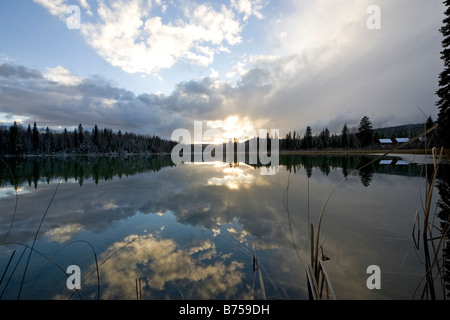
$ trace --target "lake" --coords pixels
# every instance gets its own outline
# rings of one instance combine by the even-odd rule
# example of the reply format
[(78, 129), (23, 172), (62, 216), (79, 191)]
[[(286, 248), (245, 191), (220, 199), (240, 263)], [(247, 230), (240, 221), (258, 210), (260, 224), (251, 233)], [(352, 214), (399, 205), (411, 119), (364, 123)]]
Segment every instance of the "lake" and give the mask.
[[(310, 262), (310, 224), (317, 228), (319, 216), (328, 196), (321, 224), (320, 242), (323, 253), (329, 259), (324, 262), (337, 299), (420, 299), (424, 284), (425, 271), (423, 245), (416, 248), (417, 234), (416, 214), (422, 220), (426, 184), (425, 173), (432, 171), (431, 160), (418, 155), (394, 155), (382, 161), (373, 156), (280, 155), (280, 164), (274, 175), (264, 175), (258, 166), (241, 163), (214, 162), (173, 165), (169, 156), (137, 157), (87, 157), (2, 159), (0, 175), (0, 299), (102, 299), (107, 300), (138, 299), (200, 299), (230, 299), (307, 300), (308, 296), (305, 268)], [(379, 267), (380, 288), (369, 289), (367, 283), (371, 273), (366, 269), (374, 265)], [(79, 291), (69, 287), (68, 278), (70, 274), (79, 275)], [(434, 188), (431, 213), (435, 216), (439, 192)], [(437, 298), (442, 298), (441, 283), (436, 283)], [(356, 169), (375, 159), (373, 163), (361, 170)], [(79, 271), (68, 271), (69, 266), (77, 266)]]

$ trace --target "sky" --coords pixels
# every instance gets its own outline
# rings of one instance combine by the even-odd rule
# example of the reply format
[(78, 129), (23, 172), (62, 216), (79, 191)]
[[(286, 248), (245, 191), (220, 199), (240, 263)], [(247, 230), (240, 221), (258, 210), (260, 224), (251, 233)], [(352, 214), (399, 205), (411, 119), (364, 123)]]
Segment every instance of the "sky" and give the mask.
[(440, 0), (224, 0), (214, 1), (178, 0), (1, 0), (0, 5), (0, 124), (10, 125), (15, 121), (25, 126), (36, 121), (40, 128), (75, 128), (81, 123), (86, 128), (94, 126), (169, 138), (176, 129), (186, 129), (193, 133), (195, 121), (202, 121), (202, 129), (215, 128), (226, 137), (237, 136), (243, 140), (259, 129), (278, 129), (281, 136), (294, 130), (303, 136), (308, 125), (316, 135), (325, 128), (339, 135), (345, 123), (351, 128), (357, 127), (363, 116), (368, 116), (375, 128), (426, 122), (427, 116), (437, 119), (436, 92), (443, 63), (440, 57), (442, 36), (439, 32), (446, 9)]

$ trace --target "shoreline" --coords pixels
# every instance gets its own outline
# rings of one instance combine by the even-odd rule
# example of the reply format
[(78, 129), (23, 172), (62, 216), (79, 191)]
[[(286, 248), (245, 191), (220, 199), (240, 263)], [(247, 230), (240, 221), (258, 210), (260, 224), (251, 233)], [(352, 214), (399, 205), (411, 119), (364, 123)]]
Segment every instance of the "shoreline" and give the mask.
[[(365, 150), (357, 149), (343, 149), (341, 150), (282, 150), (278, 152), (281, 154), (293, 154), (306, 155), (310, 154), (323, 155), (358, 155), (377, 154), (381, 155), (386, 153), (393, 154), (400, 154), (423, 155), (432, 155), (432, 149), (401, 149), (397, 150), (379, 149), (363, 149)], [(447, 158), (450, 153), (450, 149), (444, 149), (443, 156), (447, 156)]]
[(99, 153), (73, 154), (36, 154), (14, 155), (4, 155), (0, 157), (9, 158), (28, 158), (39, 157), (43, 158), (50, 157), (67, 158), (72, 157), (119, 157), (142, 156), (162, 156), (171, 155), (171, 153), (165, 152), (159, 153), (129, 153), (125, 154)]
[[(279, 155), (371, 155), (369, 154), (378, 155), (384, 155), (382, 154), (391, 155), (399, 154), (414, 155), (427, 155), (432, 156), (432, 149), (400, 149), (396, 150), (380, 149), (336, 149), (332, 150), (280, 150)], [(24, 158), (43, 157), (41, 158), (52, 157), (62, 158), (75, 157), (117, 157), (150, 156), (167, 156), (172, 154), (169, 152), (160, 152), (156, 153), (127, 153), (123, 154), (117, 153), (103, 153), (69, 154), (31, 154), (15, 156), (16, 155), (4, 155), (0, 157), (7, 158), (13, 158), (15, 157)], [(444, 149), (443, 154), (443, 159), (450, 159), (450, 149)], [(248, 155), (248, 152), (244, 153)]]

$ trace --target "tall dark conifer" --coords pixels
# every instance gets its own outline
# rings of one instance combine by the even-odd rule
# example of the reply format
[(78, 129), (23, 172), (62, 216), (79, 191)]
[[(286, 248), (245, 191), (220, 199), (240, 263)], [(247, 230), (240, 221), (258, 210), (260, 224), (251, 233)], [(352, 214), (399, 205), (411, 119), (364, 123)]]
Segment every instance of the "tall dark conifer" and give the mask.
[(81, 123), (80, 123), (78, 127), (78, 141), (81, 146), (84, 142), (84, 130)]
[(349, 131), (346, 122), (342, 130), (341, 139), (341, 146), (344, 148), (348, 148), (349, 145), (348, 138)]
[(447, 8), (445, 12), (445, 17), (443, 21), (443, 25), (440, 30), (440, 32), (443, 36), (442, 45), (443, 49), (441, 52), (441, 58), (444, 62), (444, 69), (439, 76), (439, 88), (436, 93), (439, 98), (436, 104), (439, 110), (437, 122), (438, 122), (438, 127), (437, 132), (439, 136), (441, 144), (446, 148), (450, 148), (450, 0), (447, 0), (443, 2)]
[(9, 131), (10, 145), (10, 154), (13, 155), (21, 155), (23, 151), (23, 149), (19, 139), (19, 127), (15, 121), (14, 124), (10, 127)]
[(308, 149), (312, 148), (312, 130), (310, 126), (307, 126), (304, 138), (305, 140), (307, 150)]
[(92, 134), (92, 142), (94, 146), (94, 147), (98, 148), (99, 146), (99, 132), (97, 124), (95, 124)]
[(357, 136), (361, 144), (361, 147), (365, 147), (370, 145), (372, 142), (372, 131), (373, 127), (371, 122), (367, 116), (365, 116), (361, 119), (360, 123), (360, 127), (359, 125)]
[(34, 153), (37, 153), (39, 151), (40, 145), (40, 140), (38, 128), (36, 122), (34, 122), (33, 128), (32, 133), (33, 131), (33, 149)]

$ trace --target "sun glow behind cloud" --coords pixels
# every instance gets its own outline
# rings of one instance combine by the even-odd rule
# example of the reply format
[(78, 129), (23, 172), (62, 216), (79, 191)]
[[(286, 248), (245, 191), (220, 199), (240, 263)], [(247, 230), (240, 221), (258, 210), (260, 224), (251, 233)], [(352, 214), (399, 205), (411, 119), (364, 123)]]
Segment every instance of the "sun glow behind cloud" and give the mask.
[(258, 129), (264, 129), (260, 126), (268, 122), (263, 120), (251, 120), (247, 117), (241, 118), (237, 115), (232, 115), (223, 120), (219, 120), (207, 121), (207, 127), (213, 129), (219, 130), (221, 132), (221, 136), (215, 137), (212, 143), (226, 143), (232, 141), (233, 143), (235, 138), (239, 142), (243, 142), (247, 140), (258, 136)]

